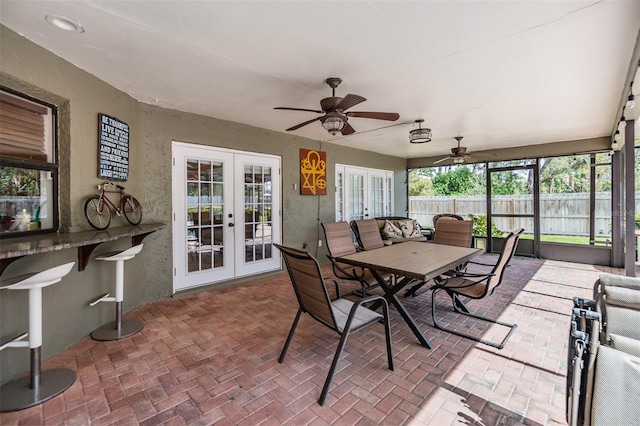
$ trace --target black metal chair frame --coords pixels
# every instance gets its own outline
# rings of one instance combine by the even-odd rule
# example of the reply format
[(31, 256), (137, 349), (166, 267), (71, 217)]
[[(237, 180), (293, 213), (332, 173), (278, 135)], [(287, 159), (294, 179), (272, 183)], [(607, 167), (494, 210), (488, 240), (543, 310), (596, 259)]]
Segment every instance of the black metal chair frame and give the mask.
[[(391, 331), (390, 326), (388, 304), (384, 297), (380, 295), (366, 297), (354, 302), (341, 299), (338, 283), (332, 279), (336, 288), (337, 299), (332, 302), (327, 291), (326, 282), (321, 273), (320, 267), (316, 259), (307, 252), (273, 243), (281, 252), (291, 280), (298, 301), (299, 307), (282, 351), (278, 360), (279, 364), (283, 362), (302, 313), (307, 313), (317, 321), (341, 335), (339, 343), (321, 393), (318, 403), (323, 406), (337, 366), (347, 340), (349, 333), (359, 331), (376, 322), (383, 322), (385, 329), (386, 344), (388, 365), (390, 370), (394, 371), (391, 343)], [(305, 285), (298, 282), (299, 274), (305, 274), (306, 281), (316, 279), (324, 293), (322, 297), (315, 293), (315, 299), (311, 300), (299, 287)], [(332, 308), (337, 300), (347, 301), (351, 306), (348, 317), (343, 325), (339, 323)], [(356, 326), (352, 327), (352, 323), (361, 308), (375, 315)], [(362, 305), (373, 301), (380, 303), (383, 309), (382, 316)], [(311, 266), (303, 271), (296, 270), (295, 265), (291, 266), (292, 260), (305, 262)], [(330, 316), (322, 315), (322, 308), (327, 309), (331, 312)], [(315, 273), (311, 274), (311, 269), (315, 269)]]

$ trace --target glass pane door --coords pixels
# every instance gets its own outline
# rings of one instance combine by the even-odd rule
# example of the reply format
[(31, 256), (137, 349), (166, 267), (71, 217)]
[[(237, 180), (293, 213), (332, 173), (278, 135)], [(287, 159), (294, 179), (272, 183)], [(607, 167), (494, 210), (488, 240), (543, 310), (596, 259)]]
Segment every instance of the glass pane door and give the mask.
[(223, 201), (223, 163), (218, 161), (212, 161), (196, 159), (187, 159), (187, 204), (186, 208), (187, 226), (187, 250), (188, 254), (187, 265), (188, 272), (201, 271), (216, 268), (224, 267), (224, 260), (222, 254), (224, 246), (224, 241), (222, 217)]
[(346, 211), (345, 220), (348, 221), (365, 219), (367, 214), (367, 206), (365, 186), (366, 178), (366, 170), (364, 170), (353, 168), (347, 168), (346, 171), (347, 178), (346, 185)]
[(256, 165), (244, 165), (244, 188), (245, 198), (244, 205), (245, 223), (244, 227), (245, 231), (245, 262), (260, 260), (267, 258), (271, 258), (271, 243), (272, 221), (270, 200), (271, 196), (271, 182), (272, 171), (271, 167)]
[(383, 171), (380, 174), (371, 172), (369, 174), (369, 218), (385, 216), (385, 175)]
[(528, 164), (517, 166), (507, 165), (503, 167), (499, 164), (490, 164), (489, 173), (489, 185), (487, 190), (489, 201), (487, 233), (492, 237), (487, 240), (487, 250), (495, 252), (501, 251), (504, 238), (512, 231), (524, 227), (524, 232), (520, 238), (517, 253), (523, 255), (538, 255), (539, 238), (538, 234), (538, 197), (537, 193), (538, 181), (537, 169), (535, 164)]
[(173, 188), (174, 230), (173, 246), (174, 256), (174, 291), (234, 278), (233, 252), (234, 248), (233, 228), (228, 225), (232, 222), (228, 215), (233, 213), (233, 155), (222, 152), (213, 152), (205, 147), (183, 144), (173, 146), (174, 166), (172, 184)]
[(272, 157), (249, 156), (236, 154), (234, 162), (236, 170), (236, 188), (242, 188), (243, 197), (237, 197), (235, 210), (236, 242), (236, 252), (235, 259), (236, 277), (269, 270), (275, 270), (280, 268), (280, 257), (273, 251), (272, 242), (279, 242), (280, 228), (279, 216), (273, 213), (279, 211), (280, 200), (279, 159)]

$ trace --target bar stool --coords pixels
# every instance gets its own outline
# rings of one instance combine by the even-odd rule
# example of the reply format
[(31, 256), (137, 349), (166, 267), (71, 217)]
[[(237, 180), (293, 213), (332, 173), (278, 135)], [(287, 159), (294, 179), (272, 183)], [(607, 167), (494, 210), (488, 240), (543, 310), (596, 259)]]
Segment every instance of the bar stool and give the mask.
[(96, 260), (116, 262), (116, 274), (115, 297), (110, 297), (108, 293), (91, 303), (90, 306), (94, 306), (101, 302), (116, 302), (116, 317), (115, 321), (109, 323), (95, 330), (91, 335), (94, 340), (103, 341), (107, 341), (116, 340), (130, 336), (140, 331), (144, 326), (141, 322), (134, 320), (122, 321), (122, 306), (124, 295), (124, 261), (131, 259), (142, 250), (144, 244), (140, 244), (123, 251), (117, 251), (105, 253), (96, 257)]
[[(5, 384), (0, 389), (0, 412), (16, 411), (37, 405), (63, 392), (75, 382), (76, 376), (74, 371), (67, 369), (56, 369), (41, 371), (42, 321), (42, 288), (58, 282), (71, 271), (76, 262), (71, 262), (37, 273), (32, 273), (0, 280), (0, 289), (19, 290), (29, 290), (29, 331), (0, 346), (0, 350), (10, 347), (30, 347), (30, 375)], [(28, 336), (28, 340), (23, 340)]]

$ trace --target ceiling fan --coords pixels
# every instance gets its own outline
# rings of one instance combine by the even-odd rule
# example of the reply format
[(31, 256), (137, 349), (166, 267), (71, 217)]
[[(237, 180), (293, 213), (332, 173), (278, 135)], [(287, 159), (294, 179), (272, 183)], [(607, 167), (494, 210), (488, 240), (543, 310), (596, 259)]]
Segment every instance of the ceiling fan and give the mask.
[(448, 156), (434, 162), (433, 164), (438, 164), (447, 160), (451, 159), (454, 164), (462, 164), (466, 162), (476, 162), (477, 160), (469, 155), (466, 147), (460, 146), (460, 143), (463, 138), (462, 136), (458, 136), (454, 138), (457, 142), (457, 147), (451, 148), (452, 154)]
[(340, 133), (345, 136), (355, 133), (355, 129), (347, 122), (350, 117), (365, 118), (392, 121), (396, 121), (399, 117), (398, 113), (356, 111), (345, 111), (367, 100), (366, 98), (353, 94), (347, 94), (344, 98), (335, 96), (335, 89), (339, 86), (342, 81), (340, 78), (329, 78), (325, 81), (332, 89), (332, 96), (325, 98), (320, 101), (321, 110), (285, 107), (276, 107), (273, 109), (285, 110), (313, 112), (324, 115), (301, 123), (287, 129), (285, 131), (293, 131), (319, 120), (322, 125), (327, 131), (333, 135)]

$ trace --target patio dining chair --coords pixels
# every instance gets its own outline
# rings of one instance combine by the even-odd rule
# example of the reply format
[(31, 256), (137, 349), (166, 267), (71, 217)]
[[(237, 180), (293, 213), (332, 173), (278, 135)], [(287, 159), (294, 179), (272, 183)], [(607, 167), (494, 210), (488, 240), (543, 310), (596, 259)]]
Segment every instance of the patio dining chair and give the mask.
[(339, 222), (332, 222), (322, 223), (326, 242), (326, 246), (329, 252), (327, 256), (332, 264), (333, 272), (336, 277), (341, 280), (356, 281), (361, 285), (361, 296), (365, 296), (367, 290), (377, 286), (378, 282), (369, 270), (337, 261), (337, 257), (355, 254), (357, 250), (353, 240), (351, 229), (347, 222), (343, 221)]
[(385, 244), (380, 233), (376, 219), (366, 219), (362, 220), (354, 220), (349, 223), (356, 237), (357, 242), (362, 250), (370, 250), (380, 248), (385, 246)]
[[(465, 297), (472, 299), (482, 299), (492, 294), (502, 281), (506, 267), (516, 251), (518, 240), (524, 230), (521, 228), (510, 233), (505, 240), (503, 248), (496, 263), (489, 273), (476, 273), (460, 272), (450, 276), (443, 276), (443, 280), (438, 280), (430, 289), (432, 293), (432, 319), (436, 328), (498, 348), (502, 349), (517, 325), (503, 322), (472, 313), (469, 310), (460, 298)], [(441, 326), (436, 317), (436, 310), (435, 295), (441, 291), (445, 291), (452, 299), (454, 311), (461, 314), (510, 328), (507, 334), (501, 342), (496, 342), (484, 340), (479, 337)]]
[[(472, 236), (473, 222), (469, 220), (446, 220), (442, 219), (437, 221), (435, 231), (433, 243), (450, 245), (464, 247), (471, 247), (472, 243)], [(405, 292), (405, 296), (416, 296), (429, 290), (417, 291), (427, 283), (425, 282), (419, 282), (411, 287)], [(446, 272), (445, 275), (452, 275), (466, 270), (467, 262), (454, 268), (454, 270)], [(443, 277), (437, 277), (433, 279), (436, 283), (441, 281)]]
[(472, 237), (473, 221), (469, 220), (437, 220), (435, 227), (435, 233), (433, 242), (437, 244), (442, 244), (466, 247), (471, 247), (472, 241)]
[(463, 220), (463, 217), (459, 215), (455, 214), (447, 213), (444, 213), (436, 215), (433, 218), (433, 222), (434, 226), (436, 225), (438, 220), (442, 218), (446, 220)]
[[(339, 360), (350, 332), (358, 331), (372, 324), (380, 322), (384, 325), (385, 330), (387, 357), (389, 369), (394, 371), (391, 343), (391, 336), (388, 305), (384, 297), (380, 295), (370, 296), (354, 302), (340, 297), (339, 287), (337, 281), (333, 280), (337, 296), (336, 300), (331, 300), (317, 260), (307, 252), (277, 244), (274, 244), (281, 252), (299, 304), (299, 308), (279, 358), (279, 363), (283, 363), (285, 356), (302, 313), (308, 313), (312, 318), (341, 335), (334, 357), (318, 402), (323, 406)], [(380, 303), (383, 309), (382, 315), (362, 305), (373, 301)]]

